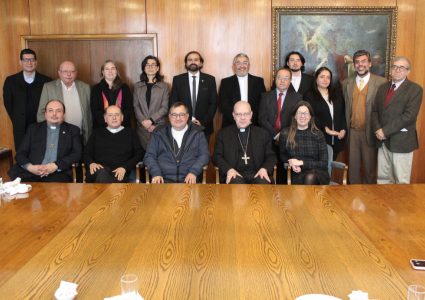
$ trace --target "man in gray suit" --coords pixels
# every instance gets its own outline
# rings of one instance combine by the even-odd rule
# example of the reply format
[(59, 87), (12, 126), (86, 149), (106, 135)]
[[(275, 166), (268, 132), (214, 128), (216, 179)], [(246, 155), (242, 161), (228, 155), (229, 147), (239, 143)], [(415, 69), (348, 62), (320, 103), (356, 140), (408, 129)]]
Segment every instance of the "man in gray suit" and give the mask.
[(348, 130), (347, 135), (347, 140), (349, 148), (349, 170), (348, 172), (350, 184), (362, 184), (361, 167), (363, 162), (364, 177), (363, 183), (368, 184), (372, 184), (376, 183), (377, 148), (375, 148), (376, 140), (372, 126), (372, 105), (379, 87), (388, 81), (385, 78), (371, 74), (369, 69), (372, 65), (371, 57), (370, 53), (364, 50), (360, 50), (354, 53), (353, 58), (354, 66), (357, 74), (343, 80), (343, 93), (345, 100), (345, 113)]
[(75, 125), (80, 128), (80, 132), (83, 136), (83, 142), (86, 144), (92, 132), (92, 115), (90, 107), (90, 89), (89, 85), (83, 82), (76, 80), (77, 75), (77, 71), (74, 64), (69, 61), (62, 62), (58, 71), (59, 79), (55, 80), (44, 85), (40, 100), (37, 116), (37, 121), (40, 122), (45, 120), (45, 107), (48, 102), (52, 100), (58, 100), (63, 103), (64, 103), (67, 108), (67, 113), (65, 118), (65, 122)]
[(378, 90), (373, 106), (372, 122), (378, 141), (376, 145), (378, 149), (378, 184), (409, 184), (410, 180), (413, 155), (413, 151), (419, 148), (416, 127), (417, 118), (421, 105), (423, 93), (422, 87), (406, 78), (410, 71), (411, 65), (409, 60), (404, 56), (394, 58), (391, 68), (392, 81), (381, 86)]

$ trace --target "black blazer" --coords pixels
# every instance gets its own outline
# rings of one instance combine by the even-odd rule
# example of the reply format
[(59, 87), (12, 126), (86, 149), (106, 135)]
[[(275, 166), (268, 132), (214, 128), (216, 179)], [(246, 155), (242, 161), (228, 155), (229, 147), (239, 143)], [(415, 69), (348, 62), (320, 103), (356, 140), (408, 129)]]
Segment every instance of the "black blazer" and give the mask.
[[(314, 76), (309, 75), (304, 73), (302, 73), (301, 78), (301, 80), (299, 88), (297, 92), (304, 95), (308, 92), (312, 90), (313, 90), (313, 84), (315, 79)], [(296, 91), (291, 83), (288, 89), (289, 90)]]
[[(208, 135), (214, 132), (213, 120), (217, 109), (217, 91), (215, 79), (213, 76), (200, 72), (200, 75), (195, 115), (197, 119), (205, 129), (203, 134)], [(192, 107), (188, 72), (175, 76), (174, 75), (169, 103), (170, 107), (174, 102), (182, 102), (189, 108), (189, 120), (192, 120)]]
[[(108, 127), (104, 119), (104, 104), (102, 92), (104, 93), (107, 98), (109, 105), (115, 105), (118, 96), (118, 91), (114, 92), (114, 96), (117, 95), (114, 100), (110, 95), (109, 86), (103, 78), (101, 82), (93, 86), (91, 93), (90, 104), (93, 117), (93, 130), (97, 128)], [(122, 103), (121, 103), (124, 116), (124, 119), (122, 123), (122, 126), (131, 128), (131, 115), (132, 111), (133, 103), (130, 90), (127, 84), (123, 82), (122, 89)]]
[[(212, 163), (219, 168), (220, 176), (220, 182), (225, 182), (228, 171), (236, 166), (238, 159), (238, 129), (236, 125), (232, 125), (221, 129), (217, 132), (216, 142), (212, 159)], [(251, 139), (256, 143), (253, 143), (253, 156), (255, 167), (257, 171), (261, 168), (265, 168), (270, 176), (273, 174), (273, 169), (277, 162), (277, 157), (275, 153), (272, 149), (272, 140), (266, 130), (256, 126), (251, 126)]]
[[(219, 105), (220, 109), (223, 114), (223, 118), (221, 128), (227, 127), (227, 126), (235, 124), (235, 121), (232, 114), (235, 103), (241, 100), (241, 96), (239, 82), (236, 74), (232, 76), (227, 78), (222, 79), (221, 84), (219, 95)], [(263, 78), (255, 76), (248, 74), (248, 102), (250, 105), (253, 113), (252, 124), (254, 125), (258, 125), (258, 113), (261, 96), (262, 93), (267, 91), (266, 90)]]
[[(271, 91), (263, 93), (261, 97), (259, 113), (259, 125), (268, 131), (272, 139), (280, 132), (276, 130), (275, 125), (278, 115), (278, 104), (276, 90), (271, 90)], [(281, 123), (281, 129), (283, 129), (290, 126), (292, 118), (292, 112), (295, 106), (298, 102), (303, 100), (303, 96), (296, 92), (292, 91), (288, 89), (284, 101), (281, 111), (281, 115), (280, 119)]]
[[(36, 165), (40, 165), (44, 158), (46, 152), (47, 134), (47, 122), (43, 120), (43, 122), (31, 124), (27, 132), (15, 157), (17, 163), (10, 169), (8, 173), (11, 178), (21, 177), (22, 178), (27, 178), (34, 175), (20, 166), (30, 163)], [(82, 157), (82, 143), (80, 134), (80, 130), (77, 126), (64, 122), (60, 126), (58, 145), (57, 161), (55, 163), (61, 171), (72, 177), (72, 164), (80, 161)]]
[[(3, 88), (3, 93), (4, 105), (13, 125), (13, 130), (15, 146), (15, 149), (18, 149), (26, 133), (27, 94), (26, 85), (24, 78), (23, 71), (6, 78)], [(35, 111), (34, 116), (36, 120), (37, 113), (44, 83), (52, 81), (52, 79), (36, 71), (34, 82), (31, 90)]]
[[(347, 128), (345, 114), (345, 103), (342, 95), (339, 95), (342, 102), (332, 102), (334, 110), (333, 116), (333, 120), (330, 112), (329, 107), (325, 100), (321, 96), (319, 101), (315, 100), (314, 93), (315, 92), (311, 91), (304, 95), (304, 100), (310, 103), (313, 109), (315, 116), (315, 120), (316, 126), (323, 132), (327, 144), (332, 146), (332, 136), (327, 134), (325, 128), (327, 127), (332, 130), (339, 131), (343, 130), (347, 133)], [(336, 137), (334, 137), (334, 145), (333, 149), (335, 153), (344, 150), (344, 139), (339, 139)]]

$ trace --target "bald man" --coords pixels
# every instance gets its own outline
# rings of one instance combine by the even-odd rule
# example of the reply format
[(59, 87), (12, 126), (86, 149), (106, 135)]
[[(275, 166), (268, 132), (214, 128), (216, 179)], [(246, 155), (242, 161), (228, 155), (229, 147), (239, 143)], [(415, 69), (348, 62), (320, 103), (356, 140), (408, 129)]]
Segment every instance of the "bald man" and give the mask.
[(65, 118), (65, 122), (72, 124), (80, 128), (80, 133), (83, 137), (84, 144), (86, 144), (92, 132), (92, 115), (90, 107), (90, 89), (89, 85), (76, 79), (77, 75), (77, 71), (75, 65), (69, 61), (65, 61), (61, 63), (58, 71), (59, 79), (48, 83), (44, 85), (40, 100), (37, 116), (37, 121), (40, 122), (45, 120), (45, 107), (48, 102), (52, 100), (57, 100), (63, 103), (67, 109), (67, 113)]

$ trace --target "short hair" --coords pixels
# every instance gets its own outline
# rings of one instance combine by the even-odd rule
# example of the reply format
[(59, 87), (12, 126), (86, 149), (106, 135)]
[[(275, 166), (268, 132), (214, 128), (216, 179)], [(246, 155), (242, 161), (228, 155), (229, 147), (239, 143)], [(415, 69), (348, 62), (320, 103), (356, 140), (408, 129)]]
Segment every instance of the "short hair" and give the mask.
[(176, 102), (172, 104), (170, 105), (172, 106), (170, 106), (168, 114), (171, 114), (171, 110), (174, 108), (181, 107), (179, 106), (184, 106), (186, 113), (189, 113), (188, 107), (182, 102)]
[(249, 63), (250, 63), (249, 58), (246, 54), (242, 53), (240, 53), (236, 55), (233, 61), (233, 64), (235, 64), (237, 59), (240, 57), (244, 57), (247, 58), (248, 62)]
[(276, 79), (278, 72), (282, 70), (287, 70), (289, 72), (291, 80), (292, 78), (292, 73), (290, 69), (288, 68), (290, 67), (285, 66), (285, 67), (278, 69), (276, 73), (275, 79)]
[(302, 73), (303, 71), (304, 73), (305, 67), (305, 59), (301, 53), (297, 51), (293, 51), (289, 53), (286, 57), (286, 66), (288, 63), (291, 55), (298, 55), (303, 65), (303, 67), (302, 65), (300, 69)]
[(199, 55), (201, 63), (204, 63), (204, 60), (199, 52), (195, 51), (190, 51), (190, 52), (186, 54), (185, 58), (186, 59), (184, 60), (186, 65), (188, 57), (190, 54), (195, 54)]
[(408, 70), (410, 70), (411, 66), (410, 60), (407, 58), (403, 56), (398, 56), (394, 58), (392, 62), (393, 63), (397, 61), (406, 61), (408, 64)]
[(23, 60), (23, 55), (26, 54), (30, 54), (34, 55), (35, 60), (37, 60), (36, 55), (36, 54), (32, 49), (26, 48), (28, 49), (23, 49), (20, 53), (20, 60)]
[(164, 76), (160, 74), (160, 63), (157, 57), (151, 55), (147, 55), (149, 56), (145, 57), (141, 64), (142, 73), (141, 73), (140, 77), (140, 81), (142, 82), (146, 82), (146, 84), (149, 80), (147, 75), (144, 69), (145, 69), (146, 66), (149, 59), (155, 60), (157, 67), (159, 68), (155, 75), (156, 81), (162, 81), (164, 77)]
[(63, 112), (65, 113), (66, 112), (64, 103), (59, 100), (54, 99), (49, 101), (48, 101), (45, 107), (45, 111), (47, 111), (47, 108), (48, 104), (54, 101), (57, 101), (62, 104), (63, 108)]
[(370, 62), (373, 60), (371, 60), (371, 56), (370, 52), (369, 52), (365, 50), (359, 50), (355, 52), (353, 56), (353, 62), (355, 62), (355, 59), (361, 56), (362, 56), (366, 55), (369, 63)]
[(107, 107), (104, 111), (104, 116), (108, 115), (107, 114), (107, 111), (109, 107), (114, 106), (119, 108), (120, 110), (120, 112), (123, 116), (123, 112), (122, 108), (116, 105), (111, 105)]

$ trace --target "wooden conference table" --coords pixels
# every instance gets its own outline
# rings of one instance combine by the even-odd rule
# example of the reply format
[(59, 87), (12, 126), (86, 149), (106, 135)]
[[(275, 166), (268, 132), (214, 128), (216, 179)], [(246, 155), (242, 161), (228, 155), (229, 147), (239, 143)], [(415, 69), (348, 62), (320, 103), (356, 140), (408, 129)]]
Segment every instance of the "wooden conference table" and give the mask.
[(79, 295), (74, 299), (102, 299), (120, 294), (120, 277), (125, 274), (136, 274), (139, 278), (139, 292), (146, 299), (294, 299), (299, 296), (312, 293), (332, 295), (345, 300), (353, 289), (369, 292), (369, 299), (407, 299), (407, 287), (411, 284), (425, 285), (425, 272), (412, 270), (409, 263), (410, 258), (425, 258), (425, 185), (392, 186), (279, 186), (227, 185), (71, 184), (34, 184), (27, 198), (0, 201), (0, 299), (51, 299), (61, 280), (77, 283)]

